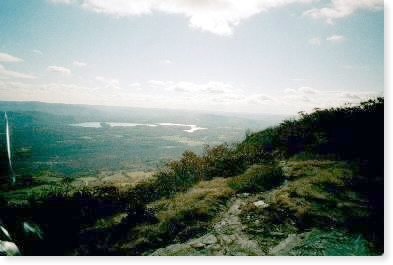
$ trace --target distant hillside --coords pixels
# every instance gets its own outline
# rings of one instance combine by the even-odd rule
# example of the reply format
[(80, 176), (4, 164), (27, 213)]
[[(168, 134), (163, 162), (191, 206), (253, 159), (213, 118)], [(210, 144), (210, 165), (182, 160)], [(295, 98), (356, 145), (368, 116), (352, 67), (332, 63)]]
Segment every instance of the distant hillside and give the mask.
[(271, 126), (280, 122), (289, 116), (281, 115), (263, 114), (250, 116), (234, 113), (214, 113), (197, 111), (179, 110), (129, 107), (88, 105), (74, 104), (44, 103), (45, 102), (26, 102), (0, 101), (0, 111), (25, 112), (39, 112), (62, 116), (74, 119), (75, 122), (98, 121), (128, 122), (132, 121), (145, 122), (161, 122), (170, 121), (176, 123), (183, 123), (186, 121), (192, 124), (196, 123), (200, 125), (207, 126), (215, 125), (218, 121), (226, 126), (233, 126), (244, 127), (254, 130)]

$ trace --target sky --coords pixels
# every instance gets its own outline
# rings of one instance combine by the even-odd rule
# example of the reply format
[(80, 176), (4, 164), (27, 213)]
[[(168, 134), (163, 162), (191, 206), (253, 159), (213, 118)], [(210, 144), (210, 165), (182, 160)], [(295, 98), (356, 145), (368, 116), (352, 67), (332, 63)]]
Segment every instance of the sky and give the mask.
[(217, 112), (237, 112), (283, 114), (295, 114), (299, 112), (357, 102), (384, 95), (384, 0), (158, 0), (37, 0), (33, 1), (15, 0), (0, 0), (0, 100), (27, 101), (38, 101), (58, 103), (105, 105), (198, 110)]

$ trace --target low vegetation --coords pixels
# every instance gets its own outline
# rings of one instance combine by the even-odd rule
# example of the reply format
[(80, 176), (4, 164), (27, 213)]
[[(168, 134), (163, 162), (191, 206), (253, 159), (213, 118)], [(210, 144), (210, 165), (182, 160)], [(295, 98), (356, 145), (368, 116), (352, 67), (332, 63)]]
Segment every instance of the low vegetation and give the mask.
[(236, 190), (243, 192), (255, 192), (269, 190), (274, 187), (280, 185), (284, 181), (284, 177), (281, 168), (277, 165), (273, 165), (265, 164), (263, 165), (254, 165), (248, 168), (247, 171), (240, 175), (232, 178), (229, 182), (229, 186)]
[[(6, 222), (12, 232), (18, 235), (16, 224), (18, 220), (26, 219), (41, 225), (46, 237), (42, 244), (29, 245), (22, 235), (15, 239), (24, 254), (131, 255), (151, 254), (155, 250), (173, 243), (180, 243), (212, 231), (212, 223), (227, 206), (227, 202), (245, 193), (246, 199), (239, 199), (239, 215), (242, 223), (248, 227), (247, 233), (267, 255), (366, 255), (383, 252), (383, 98), (363, 102), (358, 106), (349, 106), (315, 111), (309, 114), (301, 113), (299, 119), (285, 121), (279, 125), (260, 132), (248, 134), (242, 143), (230, 145), (207, 146), (201, 156), (187, 150), (179, 160), (169, 162), (145, 182), (137, 177), (138, 183), (130, 186), (122, 185), (120, 178), (98, 185), (76, 189), (72, 186), (73, 180), (66, 181), (60, 186), (31, 196), (26, 206), (5, 206), (10, 216)], [(293, 240), (290, 247), (279, 249), (280, 242)], [(112, 225), (103, 225), (103, 218), (114, 220)], [(325, 245), (318, 247), (320, 241), (327, 241)]]
[(160, 222), (167, 222), (178, 219), (209, 219), (214, 216), (218, 209), (220, 204), (216, 201), (226, 199), (235, 192), (227, 184), (229, 179), (221, 178), (216, 178), (212, 180), (201, 181), (186, 192), (178, 193), (172, 198), (158, 200), (148, 205), (147, 207), (153, 210)]
[(263, 153), (265, 152), (278, 154), (285, 158), (289, 158), (294, 155), (305, 152), (320, 155), (334, 154), (336, 157), (344, 159), (371, 159), (370, 153), (383, 161), (383, 152), (380, 151), (383, 145), (384, 109), (384, 98), (378, 98), (376, 99), (363, 102), (359, 105), (353, 106), (348, 106), (326, 109), (316, 109), (311, 113), (307, 113), (301, 112), (299, 119), (286, 120), (277, 126), (255, 133), (249, 135), (240, 147), (246, 149), (252, 147), (256, 148), (256, 152)]

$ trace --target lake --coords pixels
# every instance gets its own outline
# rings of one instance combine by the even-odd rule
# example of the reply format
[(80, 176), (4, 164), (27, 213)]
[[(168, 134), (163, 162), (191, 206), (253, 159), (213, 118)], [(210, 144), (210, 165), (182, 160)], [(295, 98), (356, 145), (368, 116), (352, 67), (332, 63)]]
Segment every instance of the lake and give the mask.
[(168, 123), (158, 123), (152, 124), (146, 123), (139, 123), (117, 122), (83, 122), (85, 123), (68, 124), (71, 126), (75, 126), (89, 128), (102, 128), (106, 125), (110, 127), (134, 127), (138, 126), (155, 127), (163, 126), (174, 127), (179, 127), (188, 128), (183, 130), (184, 131), (190, 133), (192, 133), (199, 130), (207, 130), (208, 128), (199, 127), (199, 126), (191, 124)]

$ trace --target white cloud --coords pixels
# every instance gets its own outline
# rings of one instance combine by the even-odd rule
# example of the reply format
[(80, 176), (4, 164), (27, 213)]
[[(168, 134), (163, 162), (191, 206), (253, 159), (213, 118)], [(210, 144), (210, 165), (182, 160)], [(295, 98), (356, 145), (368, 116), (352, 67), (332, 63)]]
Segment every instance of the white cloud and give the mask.
[(197, 93), (201, 94), (220, 95), (227, 94), (236, 93), (236, 91), (231, 84), (225, 83), (224, 82), (210, 81), (206, 83), (197, 83), (182, 81), (175, 82), (173, 81), (167, 81), (152, 80), (148, 81), (148, 86), (155, 88), (160, 88), (167, 91), (186, 93)]
[(305, 81), (307, 80), (303, 78), (292, 78), (292, 81), (300, 82)]
[(322, 18), (326, 20), (329, 25), (333, 23), (335, 19), (346, 17), (351, 15), (358, 10), (363, 9), (370, 10), (374, 11), (383, 9), (384, 5), (384, 0), (332, 0), (328, 7), (319, 8), (315, 8), (308, 10), (303, 13), (304, 15), (309, 16), (316, 19)]
[(302, 87), (297, 88), (299, 89), (286, 88), (284, 91), (285, 94), (293, 94), (291, 95), (300, 94), (318, 94), (319, 92), (319, 91), (311, 87), (304, 86)]
[(11, 62), (11, 63), (15, 62), (23, 62), (23, 59), (19, 58), (9, 54), (5, 53), (0, 53), (0, 62), (8, 62), (6, 63)]
[(297, 92), (297, 90), (290, 88), (286, 88), (284, 91), (285, 94), (296, 94)]
[(22, 73), (9, 70), (7, 70), (4, 66), (0, 64), (0, 79), (18, 78), (19, 79), (36, 79), (36, 76), (35, 76), (31, 74)]
[(50, 83), (36, 84), (7, 81), (0, 80), (0, 97), (4, 100), (16, 100), (53, 102), (62, 103), (125, 106), (160, 108), (187, 109), (194, 110), (227, 111), (266, 111), (263, 106), (273, 106), (269, 101), (262, 101), (252, 105), (247, 101), (248, 97), (243, 94), (221, 94), (217, 95), (211, 94), (198, 94), (198, 96), (188, 93), (182, 93), (170, 94), (165, 91), (165, 93), (152, 92), (148, 89), (136, 92), (130, 89), (126, 89), (115, 91), (108, 91), (95, 86), (91, 87), (79, 84), (65, 83)]
[(154, 87), (159, 87), (164, 88), (170, 86), (171, 86), (175, 83), (171, 81), (166, 81), (154, 80), (150, 80), (147, 82), (149, 86)]
[(360, 92), (346, 91), (318, 90), (312, 89), (317, 92), (308, 93), (313, 90), (305, 89), (295, 89), (296, 93), (290, 93), (284, 96), (277, 101), (284, 106), (284, 105), (289, 108), (293, 108), (294, 111), (304, 111), (308, 112), (313, 111), (314, 108), (326, 108), (342, 106), (347, 103), (352, 104), (357, 104), (363, 101), (383, 95), (383, 92), (372, 92), (368, 91)]
[(190, 91), (186, 88), (181, 86), (175, 86), (171, 89), (175, 92), (178, 92), (183, 93), (188, 92)]
[(269, 96), (265, 95), (256, 95), (255, 98), (256, 99), (261, 102), (273, 101), (273, 98)]
[(35, 49), (34, 48), (33, 53), (40, 55), (44, 54), (43, 53), (41, 50)]
[(318, 47), (321, 43), (321, 39), (318, 37), (314, 37), (316, 38), (312, 38), (308, 40), (308, 43), (311, 45), (318, 45)]
[(95, 12), (119, 17), (126, 16), (133, 16), (150, 14), (156, 11), (171, 14), (177, 14), (182, 15), (188, 18), (190, 27), (220, 35), (227, 36), (232, 34), (235, 27), (245, 20), (262, 12), (265, 12), (272, 8), (282, 7), (294, 3), (309, 3), (315, 0), (250, 0), (246, 1), (234, 0), (168, 0), (164, 1), (160, 0), (113, 0), (109, 1), (97, 0), (81, 0), (77, 1), (65, 0), (50, 0), (53, 2), (71, 3), (72, 2), (80, 4), (83, 8), (95, 11)]
[(355, 94), (351, 93), (345, 93), (343, 96), (344, 98), (349, 99), (361, 99), (361, 97)]
[[(340, 35), (333, 35), (326, 38), (326, 41), (328, 41), (332, 43), (339, 43), (345, 40), (344, 36)], [(308, 43), (311, 45), (316, 46), (320, 46), (322, 42), (322, 41), (320, 37), (315, 37), (310, 39), (309, 38)]]
[(343, 41), (344, 40), (344, 36), (340, 35), (333, 35), (328, 37), (327, 36), (326, 40), (333, 43), (338, 43)]
[(130, 88), (137, 89), (142, 89), (142, 84), (138, 82), (134, 82), (136, 83), (132, 83), (128, 85)]
[[(76, 104), (100, 104), (105, 103), (106, 95), (98, 95), (97, 90), (93, 87), (88, 87), (80, 84), (64, 83), (51, 83), (31, 84), (31, 82), (16, 82), (7, 80), (2, 84), (0, 81), (0, 98), (7, 100), (40, 101), (44, 102)], [(114, 106), (116, 102), (111, 101)]]
[[(10, 79), (0, 79), (0, 98), (4, 100), (37, 100), (47, 102), (106, 105), (164, 108), (238, 112), (281, 113), (296, 113), (300, 111), (311, 112), (315, 107), (324, 108), (341, 106), (345, 103), (356, 104), (364, 100), (378, 96), (383, 96), (383, 91), (378, 92), (334, 91), (317, 90), (317, 94), (306, 94), (306, 89), (287, 89), (292, 93), (273, 96), (261, 93), (254, 93), (234, 89), (232, 85), (228, 83), (214, 81), (203, 83), (164, 81), (152, 80), (157, 87), (149, 89), (149, 82), (143, 83), (133, 83), (126, 86), (136, 89), (107, 90), (102, 88), (108, 87), (106, 82), (119, 84), (119, 80), (97, 77), (98, 86), (88, 86), (80, 84), (64, 83), (53, 83), (33, 84), (29, 82), (24, 83)], [(216, 87), (223, 87), (226, 93), (208, 93), (209, 83), (216, 83)], [(187, 92), (180, 93), (180, 88), (188, 89)], [(168, 90), (166, 85), (171, 85), (172, 90)], [(174, 89), (177, 83), (179, 91)], [(140, 91), (140, 87), (147, 88)]]
[(310, 103), (311, 101), (307, 96), (303, 95), (286, 95), (288, 96), (284, 96), (284, 100), (288, 103), (293, 104), (298, 104), (299, 102), (306, 103)]
[(172, 61), (168, 59), (164, 59), (166, 60), (161, 60), (160, 63), (162, 64), (169, 65), (173, 64), (173, 61)]
[(372, 98), (383, 96), (383, 92), (340, 92), (341, 96), (346, 102), (350, 101), (351, 102), (358, 102)]
[(78, 61), (74, 61), (73, 64), (74, 65), (79, 67), (83, 67), (87, 66), (87, 63)]
[(64, 75), (71, 75), (71, 70), (67, 68), (59, 66), (48, 66), (48, 70), (49, 72), (58, 73)]
[[(186, 81), (169, 81), (151, 80), (146, 83), (152, 90), (147, 89), (146, 92), (153, 94), (157, 97), (171, 97), (170, 101), (176, 101), (178, 106), (179, 104), (184, 105), (186, 101), (193, 107), (209, 106), (209, 108), (222, 108), (228, 110), (240, 108), (245, 109), (252, 104), (252, 106), (256, 108), (262, 105), (270, 105), (278, 103), (277, 99), (265, 94), (253, 93), (248, 93), (242, 89), (238, 89), (229, 83), (217, 81), (211, 81), (203, 83), (197, 83)], [(189, 108), (189, 105), (184, 107)]]
[(233, 89), (232, 85), (223, 82), (219, 82), (211, 81), (206, 84), (202, 85), (200, 89), (203, 93), (204, 92), (211, 94), (220, 94), (229, 93), (233, 92), (234, 88)]
[(303, 86), (305, 87), (302, 87), (298, 88), (298, 91), (305, 94), (316, 94), (319, 92), (315, 89), (310, 87)]
[(99, 81), (104, 84), (105, 88), (121, 89), (120, 85), (120, 81), (117, 79), (110, 78), (106, 78), (101, 76), (97, 76), (96, 79), (98, 81)]

